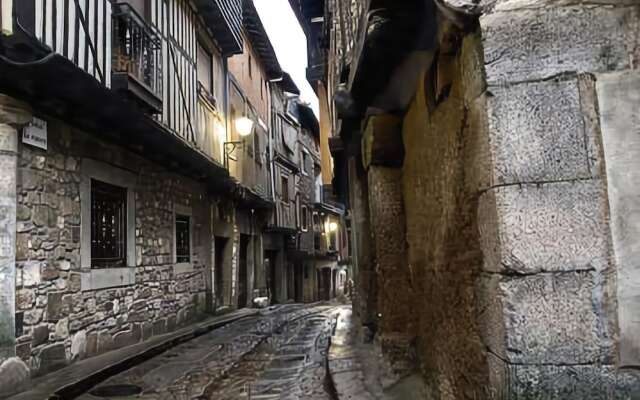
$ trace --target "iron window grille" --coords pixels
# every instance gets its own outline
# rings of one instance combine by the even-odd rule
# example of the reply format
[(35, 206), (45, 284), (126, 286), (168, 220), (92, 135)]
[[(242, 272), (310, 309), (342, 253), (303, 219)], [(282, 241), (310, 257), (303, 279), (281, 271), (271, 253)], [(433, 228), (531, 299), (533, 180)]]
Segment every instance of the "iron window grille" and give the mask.
[(188, 263), (191, 261), (190, 242), (190, 217), (181, 215), (176, 215), (175, 225), (176, 243), (176, 263)]
[(109, 268), (126, 266), (127, 200), (127, 189), (95, 180), (91, 180), (91, 265), (95, 268)]

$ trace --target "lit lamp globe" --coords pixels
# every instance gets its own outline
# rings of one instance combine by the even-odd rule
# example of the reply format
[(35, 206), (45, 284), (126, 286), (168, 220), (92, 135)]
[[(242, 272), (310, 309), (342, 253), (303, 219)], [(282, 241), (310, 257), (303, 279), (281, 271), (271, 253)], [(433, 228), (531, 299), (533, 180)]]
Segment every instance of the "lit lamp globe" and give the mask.
[(338, 228), (338, 226), (336, 222), (333, 222), (329, 223), (329, 231), (331, 232), (335, 232)]
[(246, 117), (241, 117), (235, 121), (236, 130), (241, 137), (245, 137), (250, 135), (252, 132), (254, 123), (250, 118)]

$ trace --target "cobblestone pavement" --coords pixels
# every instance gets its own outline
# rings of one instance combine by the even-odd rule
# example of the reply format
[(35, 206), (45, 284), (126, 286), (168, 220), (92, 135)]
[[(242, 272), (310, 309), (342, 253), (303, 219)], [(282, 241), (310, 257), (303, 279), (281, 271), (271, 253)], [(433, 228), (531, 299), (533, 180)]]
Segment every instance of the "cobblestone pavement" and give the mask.
[[(107, 380), (78, 399), (83, 400), (111, 399), (116, 400), (136, 399), (159, 400), (250, 399), (297, 399), (328, 400), (332, 399), (327, 388), (325, 362), (336, 308), (330, 305), (286, 305), (264, 311), (258, 316), (240, 320), (173, 348), (154, 358)], [(100, 392), (114, 387), (125, 392), (138, 388), (142, 392), (118, 397)]]

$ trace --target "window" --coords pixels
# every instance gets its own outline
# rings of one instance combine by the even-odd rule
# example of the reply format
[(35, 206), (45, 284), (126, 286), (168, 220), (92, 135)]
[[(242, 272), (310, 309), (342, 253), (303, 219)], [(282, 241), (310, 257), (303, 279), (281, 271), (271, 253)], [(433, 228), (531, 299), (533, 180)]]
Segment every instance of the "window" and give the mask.
[(288, 178), (284, 176), (281, 176), (281, 193), (282, 201), (288, 204), (290, 200), (289, 193)]
[(198, 81), (204, 88), (208, 93), (213, 94), (213, 66), (212, 55), (198, 42), (197, 57), (197, 71)]
[(260, 89), (261, 99), (264, 99), (264, 89), (265, 85), (263, 80), (261, 77), (260, 82)]
[(252, 71), (252, 59), (251, 55), (249, 55), (248, 60), (248, 73), (250, 78), (254, 77), (253, 76)]
[(301, 162), (302, 163), (301, 167), (303, 175), (308, 175), (309, 171), (308, 172), (309, 158), (309, 154), (305, 151), (304, 150), (302, 151)]
[(176, 214), (175, 220), (176, 260), (177, 263), (189, 263), (191, 254), (190, 231), (190, 217)]
[(91, 184), (91, 267), (102, 268), (125, 267), (127, 263), (126, 255), (127, 245), (127, 189), (92, 179)]
[(302, 206), (301, 209), (301, 227), (302, 231), (308, 231), (309, 217), (308, 207), (306, 206)]

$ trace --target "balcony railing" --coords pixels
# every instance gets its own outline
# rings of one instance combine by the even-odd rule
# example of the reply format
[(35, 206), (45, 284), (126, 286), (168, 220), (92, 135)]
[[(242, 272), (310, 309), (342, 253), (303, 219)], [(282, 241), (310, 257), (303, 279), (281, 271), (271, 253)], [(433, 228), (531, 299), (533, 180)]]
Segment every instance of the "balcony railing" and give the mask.
[(123, 3), (114, 4), (112, 38), (113, 54), (112, 59), (113, 85), (114, 89), (125, 90), (146, 108), (153, 112), (162, 112), (162, 92), (161, 41), (159, 36), (130, 5)]

